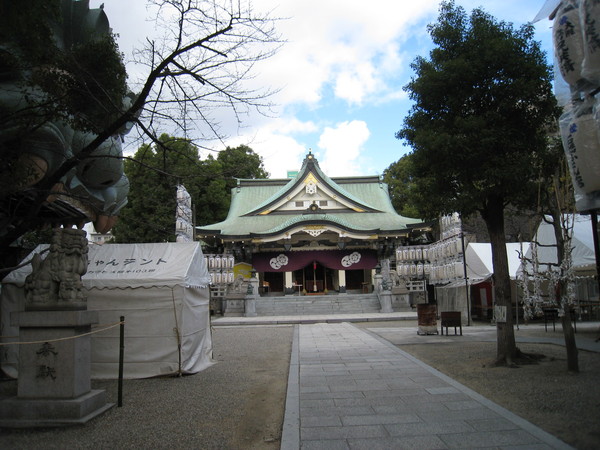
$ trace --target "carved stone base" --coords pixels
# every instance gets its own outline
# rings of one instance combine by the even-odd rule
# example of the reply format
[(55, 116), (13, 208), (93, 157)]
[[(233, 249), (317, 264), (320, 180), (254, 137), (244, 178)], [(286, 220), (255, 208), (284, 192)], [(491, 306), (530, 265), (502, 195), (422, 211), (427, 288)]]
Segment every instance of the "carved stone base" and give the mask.
[(244, 315), (245, 309), (245, 305), (244, 294), (238, 294), (229, 296), (223, 300), (223, 316), (228, 317), (239, 317)]
[(379, 296), (381, 309), (380, 310), (381, 313), (389, 313), (393, 312), (392, 306), (391, 299), (392, 296), (390, 291), (388, 290), (384, 290), (380, 292)]
[(26, 311), (11, 314), (11, 322), (19, 327), (19, 341), (28, 343), (19, 346), (19, 368), (17, 396), (0, 402), (0, 425), (12, 427), (55, 426), (84, 423), (113, 406), (106, 403), (104, 391), (91, 391), (91, 336), (83, 334), (91, 332), (91, 325), (98, 322), (98, 311)]
[(244, 316), (247, 317), (255, 317), (257, 316), (256, 309), (256, 300), (254, 297), (250, 296), (245, 298), (245, 309)]
[(105, 390), (92, 390), (87, 393), (76, 398), (68, 399), (39, 399), (14, 397), (0, 401), (0, 427), (15, 428), (44, 427), (53, 427), (83, 424), (111, 408), (114, 404), (106, 402)]

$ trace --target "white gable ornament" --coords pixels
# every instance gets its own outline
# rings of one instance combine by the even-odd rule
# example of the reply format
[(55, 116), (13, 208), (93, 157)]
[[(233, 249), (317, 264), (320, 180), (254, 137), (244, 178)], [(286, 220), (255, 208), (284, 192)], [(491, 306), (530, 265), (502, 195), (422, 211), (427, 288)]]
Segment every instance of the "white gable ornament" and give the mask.
[(311, 228), (306, 228), (303, 230), (313, 237), (316, 237), (323, 233), (325, 230), (325, 228), (317, 228), (319, 229)]
[(307, 183), (305, 189), (306, 193), (309, 195), (313, 195), (317, 193), (317, 186), (314, 182), (310, 181), (312, 182)]

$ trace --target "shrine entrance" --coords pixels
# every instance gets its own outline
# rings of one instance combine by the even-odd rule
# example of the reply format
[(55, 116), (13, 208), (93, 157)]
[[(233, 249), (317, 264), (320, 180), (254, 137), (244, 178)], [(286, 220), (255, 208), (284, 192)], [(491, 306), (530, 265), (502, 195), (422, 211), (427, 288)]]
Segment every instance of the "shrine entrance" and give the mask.
[(322, 294), (335, 289), (336, 288), (333, 283), (333, 274), (334, 270), (328, 268), (317, 262), (313, 262), (300, 269), (293, 272), (293, 278), (295, 285), (302, 285), (302, 290), (309, 294)]
[[(359, 270), (350, 270), (346, 271), (346, 290), (360, 290), (363, 292), (365, 292), (365, 288), (371, 284), (369, 280), (366, 279), (365, 274), (365, 270)], [(370, 289), (367, 289), (366, 292), (370, 292)]]

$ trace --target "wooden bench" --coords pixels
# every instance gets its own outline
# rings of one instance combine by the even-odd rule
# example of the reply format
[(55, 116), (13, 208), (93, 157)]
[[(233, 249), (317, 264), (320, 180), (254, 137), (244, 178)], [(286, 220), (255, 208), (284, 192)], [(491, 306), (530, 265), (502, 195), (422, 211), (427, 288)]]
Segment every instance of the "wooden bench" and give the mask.
[[(542, 307), (543, 314), (545, 327), (545, 331), (548, 332), (548, 323), (551, 322), (553, 327), (553, 331), (556, 331), (556, 322), (559, 318), (558, 312), (558, 308), (552, 307)], [(575, 308), (571, 308), (570, 313), (572, 324), (574, 328), (574, 332), (577, 333), (577, 313)]]
[(441, 323), (441, 334), (444, 335), (444, 327), (446, 327), (446, 335), (448, 335), (448, 327), (454, 327), (454, 334), (457, 335), (457, 327), (461, 328), (460, 329), (460, 334), (462, 337), (462, 333), (461, 312), (459, 311), (446, 311), (440, 313)]

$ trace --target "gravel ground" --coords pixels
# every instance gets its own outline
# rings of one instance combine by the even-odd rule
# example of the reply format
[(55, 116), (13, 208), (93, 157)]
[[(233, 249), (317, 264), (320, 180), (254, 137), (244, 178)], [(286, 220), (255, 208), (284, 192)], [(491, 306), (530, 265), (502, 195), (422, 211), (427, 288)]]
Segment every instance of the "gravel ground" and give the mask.
[[(148, 448), (257, 449), (274, 450), (280, 447), (293, 330), (293, 326), (242, 326), (238, 327), (218, 327), (213, 330), (213, 353), (217, 364), (195, 375), (183, 377), (124, 380), (124, 407), (112, 409), (83, 426), (53, 429), (0, 430), (0, 449), (86, 449), (91, 448), (129, 449)], [(579, 351), (580, 374), (567, 374), (564, 347), (547, 344), (519, 344), (522, 351), (547, 355), (540, 363), (516, 368), (494, 367), (491, 363), (495, 355), (495, 343), (481, 340), (465, 327), (465, 337), (445, 337), (441, 343), (439, 337), (419, 336), (410, 331), (402, 338), (392, 328), (399, 327), (418, 329), (415, 320), (356, 324), (378, 334), (428, 364), (561, 439), (577, 449), (600, 449), (600, 353)], [(110, 401), (117, 401), (116, 382), (94, 381), (93, 388), (106, 389)], [(16, 381), (0, 381), (0, 398), (15, 394)], [(597, 338), (598, 331), (578, 330), (577, 338)], [(527, 335), (561, 337), (561, 332), (545, 333), (541, 330)]]
[[(128, 380), (124, 381), (123, 408), (116, 407), (82, 426), (50, 429), (0, 430), (0, 449), (138, 449), (142, 448), (155, 449), (178, 448), (197, 449), (279, 449), (292, 341), (292, 326), (249, 327), (215, 328), (213, 332), (213, 357), (218, 363), (203, 371), (192, 376)], [(93, 381), (93, 388), (106, 389), (110, 402), (117, 402), (117, 381)], [(0, 381), (0, 398), (16, 393), (16, 381)]]

